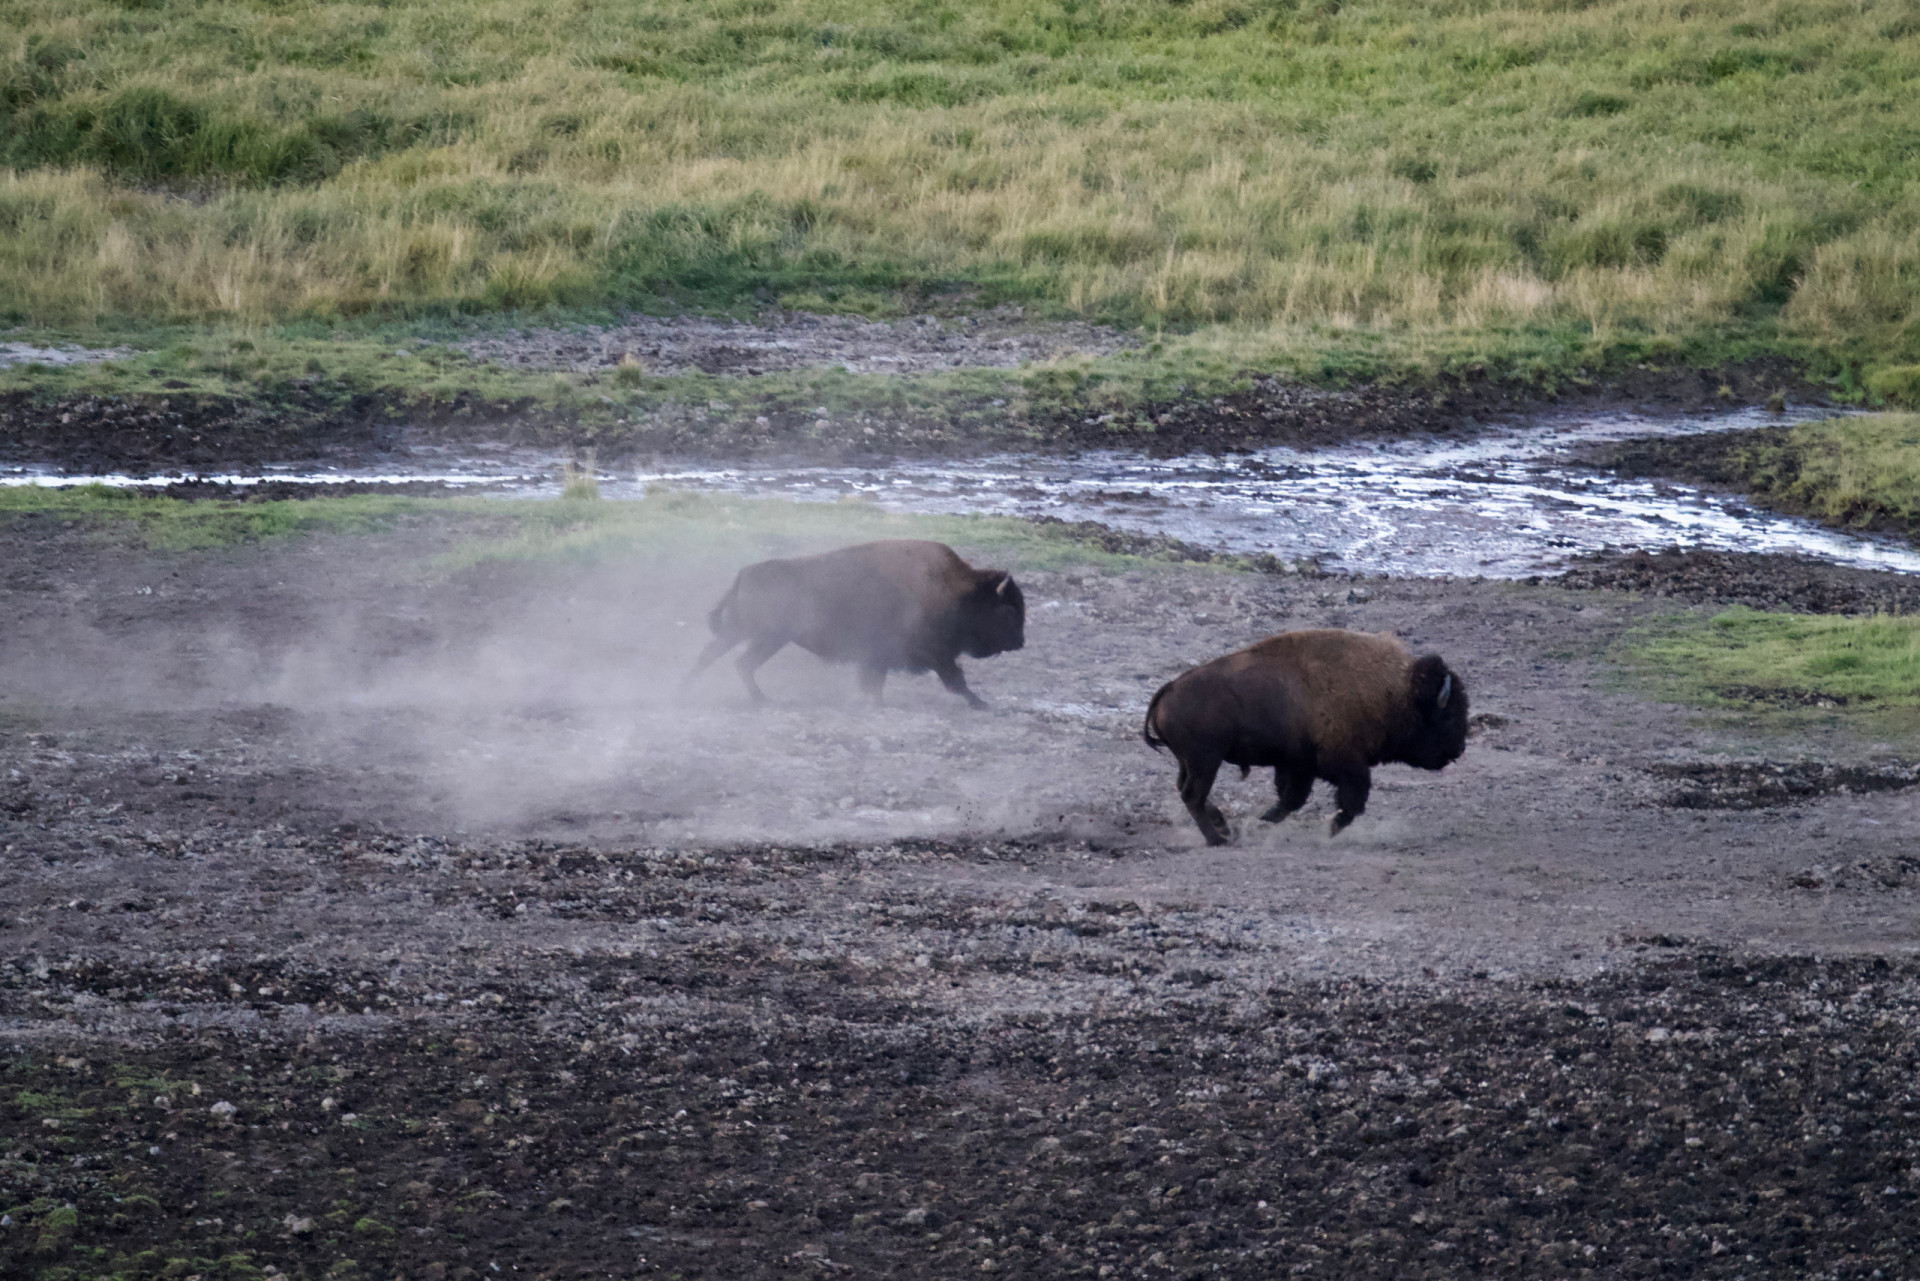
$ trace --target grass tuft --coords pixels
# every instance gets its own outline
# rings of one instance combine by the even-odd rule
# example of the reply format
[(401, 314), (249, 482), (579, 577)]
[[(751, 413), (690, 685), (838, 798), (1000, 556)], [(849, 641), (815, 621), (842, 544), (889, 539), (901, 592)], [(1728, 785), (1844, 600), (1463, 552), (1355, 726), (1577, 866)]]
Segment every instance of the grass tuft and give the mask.
[(1708, 708), (1792, 707), (1882, 712), (1920, 708), (1920, 616), (1855, 617), (1779, 614), (1736, 608), (1706, 620), (1692, 619), (1640, 639), (1630, 649), (1632, 663), (1668, 697)]
[(590, 450), (583, 462), (570, 458), (563, 465), (560, 478), (562, 483), (561, 501), (570, 503), (599, 501), (601, 497), (593, 455)]

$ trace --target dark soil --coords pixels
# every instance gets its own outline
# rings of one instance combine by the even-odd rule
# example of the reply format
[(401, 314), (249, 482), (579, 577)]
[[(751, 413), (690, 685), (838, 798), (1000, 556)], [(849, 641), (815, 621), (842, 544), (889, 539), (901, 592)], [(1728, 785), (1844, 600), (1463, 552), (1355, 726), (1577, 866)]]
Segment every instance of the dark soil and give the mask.
[(1678, 437), (1650, 437), (1596, 447), (1584, 453), (1581, 461), (1629, 476), (1673, 479), (1715, 488), (1745, 491), (1749, 486), (1749, 474), (1740, 461), (1741, 452), (1756, 447), (1778, 447), (1788, 442), (1793, 428), (1784, 426), (1707, 433)]
[[(341, 972), (217, 957), (199, 965), (14, 967), (2, 995), (11, 1014), (143, 999), (190, 1025), (196, 1013), (248, 1009), (256, 1029), (172, 1030), (136, 1048), (45, 1040), (7, 1055), (0, 1118), (13, 1211), (0, 1251), (10, 1275), (48, 1274), (56, 1260), (123, 1275), (446, 1276), (880, 1276), (1355, 1276), (1894, 1277), (1920, 1269), (1913, 1145), (1920, 992), (1912, 963), (1726, 957), (1680, 947), (1579, 986), (1476, 984), (1411, 991), (1360, 983), (1306, 983), (1216, 997), (1204, 976), (1169, 976), (1143, 930), (1141, 959), (1120, 985), (1164, 993), (1150, 1012), (971, 1020), (939, 1015), (916, 997), (950, 970), (905, 978), (766, 953), (517, 958), (512, 973), (458, 990), (473, 1009), (442, 1013), (405, 962)], [(1112, 933), (1142, 924), (1126, 904), (1088, 922)], [(683, 1022), (644, 1013), (676, 999), (701, 1013)], [(379, 1015), (316, 1014), (362, 1003)]]
[[(1920, 790), (1845, 720), (1743, 737), (1621, 687), (1604, 655), (1668, 602), (1549, 585), (1371, 580), (1365, 593), (1295, 575), (1027, 569), (1028, 648), (967, 667), (994, 712), (972, 714), (927, 677), (894, 679), (883, 710), (850, 699), (851, 675), (788, 653), (761, 673), (774, 705), (753, 712), (725, 669), (674, 695), (733, 564), (678, 545), (672, 559), (432, 567), (463, 533), (424, 519), (384, 533), (161, 555), (41, 520), (0, 525), (0, 1211), (0, 1275), (42, 1278), (448, 1278), (626, 1276), (1512, 1276), (1893, 1277), (1917, 1273)], [(1271, 780), (1220, 781), (1236, 844), (1207, 851), (1176, 801), (1171, 765), (1137, 740), (1143, 701), (1170, 673), (1267, 632), (1307, 624), (1393, 630), (1448, 657), (1472, 694), (1475, 732), (1465, 757), (1440, 775), (1380, 768), (1367, 815), (1331, 840), (1324, 794), (1287, 824), (1258, 824)], [(1700, 808), (1699, 792), (1757, 803)]]
[(370, 481), (304, 482), (261, 480), (247, 485), (194, 479), (158, 485), (134, 486), (135, 490), (143, 494), (185, 501), (250, 503), (333, 498), (372, 494), (393, 496), (428, 497), (484, 493), (490, 486), (475, 484), (454, 484), (437, 481)]
[(1680, 782), (1679, 789), (1663, 800), (1666, 805), (1688, 809), (1750, 809), (1790, 805), (1824, 795), (1903, 791), (1920, 783), (1920, 764), (1898, 761), (1849, 766), (1804, 762), (1783, 762), (1655, 764), (1650, 771), (1655, 777)]
[(48, 401), (26, 392), (0, 393), (0, 463), (52, 465), (70, 472), (147, 474), (155, 471), (210, 470), (315, 461), (354, 461), (377, 456), (398, 447), (401, 424), (373, 397), (338, 398), (318, 392), (291, 391), (280, 395), (248, 400), (198, 396), (109, 397), (79, 396)]
[(1589, 557), (1549, 581), (1568, 588), (1632, 592), (1688, 602), (1745, 605), (1751, 608), (1812, 614), (1920, 613), (1920, 577), (1837, 566), (1810, 558), (1773, 554), (1731, 553), (1672, 546), (1656, 553), (1640, 550)]
[(1412, 384), (1328, 390), (1259, 377), (1245, 393), (1144, 404), (1120, 413), (1067, 398), (1022, 407), (960, 398), (932, 408), (889, 404), (824, 416), (742, 379), (726, 405), (667, 405), (648, 411), (611, 410), (593, 419), (531, 403), (460, 395), (445, 400), (384, 398), (316, 384), (298, 385), (244, 400), (197, 395), (44, 399), (20, 391), (0, 396), (0, 463), (51, 465), (70, 472), (142, 474), (265, 466), (274, 463), (376, 464), (422, 445), (487, 443), (594, 452), (610, 465), (659, 456), (696, 460), (858, 461), (1023, 449), (1138, 448), (1159, 456), (1283, 445), (1311, 448), (1371, 437), (1470, 431), (1489, 421), (1552, 407), (1627, 406), (1661, 412), (1695, 412), (1764, 400), (1786, 386), (1801, 400), (1817, 400), (1819, 393), (1785, 365), (1760, 363), (1717, 370), (1631, 370), (1584, 386), (1548, 388), (1471, 374)]

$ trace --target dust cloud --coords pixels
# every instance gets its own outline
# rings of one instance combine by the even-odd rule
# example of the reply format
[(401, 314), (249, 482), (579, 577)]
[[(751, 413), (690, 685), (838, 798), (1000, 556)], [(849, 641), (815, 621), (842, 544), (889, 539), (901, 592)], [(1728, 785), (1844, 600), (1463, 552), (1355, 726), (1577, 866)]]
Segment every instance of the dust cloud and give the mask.
[[(105, 587), (120, 612), (73, 611), (0, 661), (0, 681), (49, 705), (254, 716), (248, 735), (259, 768), (296, 767), (309, 775), (336, 779), (343, 821), (480, 835), (675, 843), (884, 839), (964, 833), (1108, 830), (1088, 807), (1086, 773), (1064, 767), (1086, 739), (1106, 741), (1131, 732), (1117, 707), (1036, 708), (1034, 694), (1058, 680), (1043, 618), (1027, 650), (963, 663), (994, 711), (974, 713), (929, 675), (893, 675), (880, 709), (858, 695), (853, 672), (790, 646), (759, 674), (773, 705), (751, 709), (729, 658), (686, 685), (687, 672), (710, 635), (705, 616), (747, 557), (712, 552), (574, 563), (490, 562), (448, 574), (379, 558), (374, 546), (330, 540), (332, 556), (361, 557), (347, 566), (296, 548), (254, 555), (269, 565), (227, 597), (139, 597), (137, 588)], [(265, 728), (280, 760), (263, 760)], [(810, 551), (858, 539), (795, 546)], [(1048, 609), (1044, 590), (1029, 608)]]

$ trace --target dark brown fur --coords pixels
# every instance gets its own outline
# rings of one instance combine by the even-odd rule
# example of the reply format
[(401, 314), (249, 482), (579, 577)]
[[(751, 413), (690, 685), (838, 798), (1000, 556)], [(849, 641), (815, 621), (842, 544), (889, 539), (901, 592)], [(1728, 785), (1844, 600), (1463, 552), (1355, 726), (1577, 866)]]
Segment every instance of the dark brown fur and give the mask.
[(795, 643), (826, 660), (858, 664), (862, 689), (878, 702), (889, 671), (933, 671), (947, 688), (980, 709), (987, 705), (969, 689), (956, 659), (961, 655), (982, 658), (1024, 646), (1024, 601), (1018, 586), (1006, 571), (972, 568), (947, 546), (931, 541), (891, 540), (860, 545), (818, 555), (765, 561), (746, 567), (708, 618), (715, 637), (698, 659), (689, 681), (742, 640), (749, 643), (736, 665), (755, 704), (765, 700), (753, 673), (785, 645)]
[(1179, 786), (1183, 801), (1209, 845), (1225, 844), (1229, 828), (1208, 797), (1221, 764), (1238, 765), (1244, 777), (1255, 766), (1273, 766), (1278, 800), (1261, 818), (1276, 822), (1303, 806), (1317, 777), (1334, 785), (1338, 808), (1331, 829), (1336, 835), (1366, 808), (1372, 766), (1395, 761), (1437, 771), (1459, 757), (1467, 739), (1468, 701), (1464, 683), (1436, 656), (1415, 657), (1394, 637), (1326, 629), (1284, 632), (1182, 674), (1153, 695), (1142, 731), (1149, 746), (1169, 748), (1180, 763)]

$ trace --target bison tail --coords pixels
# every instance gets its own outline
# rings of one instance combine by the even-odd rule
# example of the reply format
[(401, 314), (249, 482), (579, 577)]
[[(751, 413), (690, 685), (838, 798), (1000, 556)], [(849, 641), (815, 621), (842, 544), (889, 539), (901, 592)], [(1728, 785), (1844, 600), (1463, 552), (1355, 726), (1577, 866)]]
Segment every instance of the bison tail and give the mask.
[(1161, 687), (1153, 697), (1146, 712), (1142, 729), (1142, 738), (1149, 747), (1157, 751), (1166, 746), (1165, 740), (1156, 734), (1155, 713), (1161, 700), (1172, 687), (1172, 681)]
[(708, 614), (707, 619), (710, 629), (716, 637), (731, 635), (732, 630), (730, 614), (739, 592), (739, 580), (737, 577), (728, 592)]

